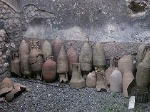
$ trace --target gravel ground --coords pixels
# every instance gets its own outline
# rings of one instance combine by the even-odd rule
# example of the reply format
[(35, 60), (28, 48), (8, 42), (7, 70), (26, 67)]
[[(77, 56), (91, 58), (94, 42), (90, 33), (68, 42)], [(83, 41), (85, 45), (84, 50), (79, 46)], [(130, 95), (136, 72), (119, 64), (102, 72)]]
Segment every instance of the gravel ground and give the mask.
[(76, 89), (72, 89), (66, 84), (60, 84), (59, 82), (51, 83), (46, 83), (38, 81), (24, 79), (18, 78), (11, 78), (14, 82), (18, 82), (29, 87), (32, 91), (22, 93), (22, 95), (21, 95), (16, 98), (11, 102), (1, 102), (0, 107), (0, 112), (130, 112), (135, 111), (139, 112), (140, 111), (149, 112), (150, 110), (150, 102), (145, 104), (136, 104), (136, 108), (134, 110), (130, 110), (130, 111), (127, 109), (128, 105), (128, 99), (124, 98), (122, 94), (117, 93), (97, 92), (96, 92), (94, 88), (85, 88), (77, 90)]

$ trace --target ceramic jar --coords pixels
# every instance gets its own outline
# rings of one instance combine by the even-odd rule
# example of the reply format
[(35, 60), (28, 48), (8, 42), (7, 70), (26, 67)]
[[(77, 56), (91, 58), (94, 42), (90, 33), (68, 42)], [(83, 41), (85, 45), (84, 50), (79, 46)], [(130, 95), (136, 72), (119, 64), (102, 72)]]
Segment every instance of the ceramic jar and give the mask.
[(47, 82), (51, 82), (55, 80), (56, 78), (56, 63), (57, 62), (53, 61), (53, 56), (49, 56), (45, 62), (44, 63), (42, 67), (42, 71), (43, 79)]
[(96, 76), (95, 71), (93, 71), (89, 73), (86, 79), (86, 86), (90, 88), (95, 88), (96, 86)]
[(89, 38), (87, 37), (85, 42), (82, 48), (81, 49), (79, 57), (79, 62), (81, 65), (81, 70), (83, 74), (83, 77), (86, 78), (88, 74), (92, 69), (92, 49), (89, 43)]
[(42, 51), (44, 58), (44, 60), (45, 62), (47, 57), (52, 55), (52, 47), (51, 43), (47, 40), (45, 40), (42, 46)]
[(70, 81), (70, 87), (72, 88), (79, 89), (85, 87), (85, 80), (82, 76), (80, 68), (80, 63), (74, 63), (72, 67), (73, 67), (72, 70), (72, 77)]
[(62, 46), (57, 59), (57, 72), (59, 75), (59, 81), (62, 82), (67, 82), (68, 80), (68, 75), (67, 74), (69, 70), (68, 61), (67, 55), (65, 49), (64, 50), (64, 45), (62, 45)]

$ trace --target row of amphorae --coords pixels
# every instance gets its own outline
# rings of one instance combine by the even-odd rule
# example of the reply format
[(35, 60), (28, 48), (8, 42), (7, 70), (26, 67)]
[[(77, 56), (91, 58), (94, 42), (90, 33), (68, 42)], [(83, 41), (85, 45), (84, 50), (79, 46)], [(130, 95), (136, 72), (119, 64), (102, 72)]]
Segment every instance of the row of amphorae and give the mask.
[(93, 48), (90, 46), (88, 37), (81, 49), (79, 56), (74, 48), (71, 44), (69, 48), (66, 53), (63, 42), (59, 38), (55, 38), (52, 44), (47, 40), (44, 41), (41, 49), (40, 41), (37, 39), (32, 39), (29, 44), (23, 39), (19, 47), (19, 52), (13, 54), (13, 59), (11, 62), (11, 72), (21, 77), (32, 78), (39, 79), (39, 80), (43, 79), (47, 82), (51, 82), (56, 80), (58, 78), (60, 82), (66, 82), (70, 79), (70, 86), (73, 88), (81, 88), (86, 86), (91, 87), (96, 87), (97, 91), (105, 90), (109, 90), (113, 92), (123, 92), (125, 97), (128, 97), (128, 89), (131, 84), (135, 79), (133, 73), (134, 70), (137, 69), (136, 76), (136, 86), (141, 87), (148, 87), (150, 80), (150, 49), (144, 44), (140, 45), (137, 55), (136, 63), (137, 67), (134, 67), (134, 61), (131, 55), (124, 55), (118, 62), (118, 67), (115, 66), (115, 58), (113, 57), (110, 58), (110, 67), (106, 70), (106, 62), (105, 53), (103, 49), (102, 43), (96, 42)]

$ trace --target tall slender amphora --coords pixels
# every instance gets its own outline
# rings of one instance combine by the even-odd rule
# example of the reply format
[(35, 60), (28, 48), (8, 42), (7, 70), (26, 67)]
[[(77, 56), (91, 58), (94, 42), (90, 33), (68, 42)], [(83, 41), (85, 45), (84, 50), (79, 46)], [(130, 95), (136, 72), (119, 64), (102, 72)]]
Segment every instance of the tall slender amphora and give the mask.
[(115, 69), (115, 59), (116, 58), (112, 57), (110, 59), (110, 66), (105, 72), (105, 74), (107, 85), (110, 85), (110, 76)]
[(69, 76), (68, 74), (69, 78), (70, 79), (71, 79), (72, 71), (72, 64), (74, 63), (78, 63), (78, 55), (76, 51), (72, 45), (72, 43), (70, 43), (70, 46), (67, 52), (67, 55), (69, 63)]
[(138, 64), (136, 76), (136, 82), (137, 86), (142, 87), (148, 87), (148, 86), (150, 82), (150, 48), (147, 48), (147, 51), (144, 58), (141, 63)]
[(45, 61), (42, 67), (42, 73), (43, 77), (46, 82), (51, 82), (55, 80), (56, 78), (56, 63), (57, 62), (53, 61), (53, 56), (48, 56), (47, 60)]
[(44, 57), (44, 61), (46, 61), (46, 58), (52, 55), (52, 47), (51, 43), (47, 40), (45, 40), (42, 46), (42, 52)]
[(31, 78), (31, 70), (29, 64), (28, 55), (29, 57), (29, 44), (24, 40), (23, 39), (19, 47), (20, 58), (21, 62), (20, 60), (21, 71), (24, 77), (29, 78)]
[(40, 80), (41, 80), (42, 77), (41, 76), (42, 67), (43, 63), (43, 56), (42, 52), (39, 47), (41, 47), (38, 45), (40, 45), (38, 40), (34, 39), (31, 41), (31, 50), (29, 56), (29, 62), (34, 75), (34, 78)]
[(54, 61), (57, 61), (58, 55), (60, 51), (62, 44), (63, 43), (61, 39), (60, 39), (56, 36), (57, 37), (53, 40), (52, 45), (52, 53), (54, 57)]
[(83, 74), (83, 77), (86, 78), (89, 73), (90, 71), (91, 73), (92, 67), (92, 49), (89, 43), (89, 38), (87, 37), (85, 42), (82, 48), (81, 47), (81, 51), (79, 57), (79, 62), (81, 65), (81, 70)]
[(68, 60), (66, 52), (64, 48), (64, 45), (62, 45), (62, 46), (57, 59), (57, 72), (59, 75), (59, 81), (62, 82), (67, 82), (68, 80), (68, 75), (67, 75), (69, 68), (68, 64)]
[(19, 53), (14, 53), (13, 56), (13, 60), (11, 62), (11, 72), (20, 77), (23, 75), (21, 75), (20, 64), (20, 58)]
[(105, 71), (106, 62), (106, 58), (105, 53), (103, 48), (102, 43), (98, 42), (96, 42), (93, 48), (93, 65), (95, 69), (95, 66), (98, 70), (99, 71), (105, 70), (103, 71)]
[(72, 77), (70, 81), (70, 87), (72, 88), (79, 89), (85, 87), (85, 80), (82, 76), (80, 68), (80, 63), (73, 63), (73, 64), (72, 68), (73, 66), (72, 71)]

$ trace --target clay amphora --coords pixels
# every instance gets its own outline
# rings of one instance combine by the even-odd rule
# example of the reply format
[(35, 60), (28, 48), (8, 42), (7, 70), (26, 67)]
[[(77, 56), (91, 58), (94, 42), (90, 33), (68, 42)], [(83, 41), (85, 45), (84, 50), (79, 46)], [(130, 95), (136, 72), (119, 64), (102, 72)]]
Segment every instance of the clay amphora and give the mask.
[(133, 60), (131, 55), (124, 55), (118, 62), (118, 67), (121, 73), (124, 74), (124, 71), (127, 69), (132, 71), (133, 73)]
[(124, 72), (123, 77), (123, 91), (124, 97), (128, 97), (129, 96), (128, 92), (128, 88), (130, 84), (131, 84), (134, 79), (134, 78), (133, 74), (131, 70), (126, 69)]
[(24, 40), (23, 39), (19, 47), (19, 52), (21, 56), (25, 54), (27, 54), (28, 55), (30, 51), (29, 50), (29, 44)]
[(13, 56), (13, 60), (11, 62), (11, 72), (20, 77), (23, 75), (21, 75), (20, 64), (20, 58), (19, 53), (14, 53)]
[(49, 40), (45, 40), (42, 46), (42, 51), (44, 58), (45, 62), (46, 60), (46, 58), (51, 55), (52, 55), (52, 47), (50, 42), (47, 41)]
[(110, 77), (110, 91), (113, 92), (122, 92), (122, 75), (118, 68), (116, 68), (113, 72)]
[(52, 53), (54, 57), (54, 61), (57, 61), (58, 55), (60, 51), (62, 44), (63, 43), (62, 40), (61, 40), (57, 37), (53, 40), (52, 47)]
[(78, 54), (77, 54), (75, 49), (73, 47), (71, 43), (69, 44), (71, 45), (67, 52), (67, 54), (69, 65), (69, 76), (68, 74), (69, 79), (71, 79), (72, 69), (72, 64), (74, 63), (78, 63)]
[(81, 65), (81, 70), (83, 74), (83, 77), (86, 78), (88, 74), (92, 69), (92, 49), (89, 43), (89, 38), (87, 37), (85, 42), (82, 48), (81, 47), (81, 51), (79, 57), (79, 62)]
[(100, 71), (96, 68), (95, 67), (96, 79), (97, 79), (96, 86), (96, 90), (99, 92), (107, 92), (109, 88), (108, 88), (105, 76), (105, 74), (104, 70)]
[(144, 58), (141, 63), (138, 64), (136, 76), (136, 82), (137, 86), (142, 87), (148, 87), (148, 86), (150, 82), (150, 48), (148, 48)]
[(147, 46), (146, 44), (141, 44), (138, 49), (136, 59), (136, 67), (138, 67), (138, 64), (142, 61), (144, 57), (146, 52)]
[(43, 62), (43, 56), (42, 52), (39, 48), (39, 41), (35, 41), (38, 43), (36, 45), (34, 41), (33, 42), (33, 46), (30, 47), (32, 48), (29, 55), (29, 62), (34, 75), (34, 78), (37, 79), (41, 80), (41, 74)]
[(42, 67), (42, 73), (43, 77), (46, 82), (51, 82), (55, 80), (56, 78), (56, 63), (57, 62), (53, 61), (53, 56), (49, 56), (45, 62), (44, 63)]
[(107, 85), (110, 85), (110, 76), (115, 69), (115, 59), (116, 58), (112, 57), (110, 59), (110, 67), (105, 71), (105, 75), (107, 83)]
[(21, 61), (20, 62), (22, 75), (27, 78), (31, 78), (32, 76), (31, 75), (31, 71), (28, 58), (29, 58), (29, 55), (25, 54), (23, 55), (21, 55)]
[(68, 64), (68, 60), (66, 52), (64, 48), (64, 45), (62, 45), (62, 46), (57, 59), (57, 72), (59, 75), (59, 81), (62, 82), (67, 82), (68, 80), (68, 75), (67, 75), (69, 68)]
[(95, 88), (96, 86), (96, 76), (95, 71), (90, 72), (87, 76), (86, 81), (86, 86), (90, 88)]
[(95, 68), (96, 66), (99, 71), (105, 70), (106, 62), (106, 58), (105, 53), (103, 48), (102, 43), (98, 42), (96, 42), (93, 48), (93, 65)]
[(72, 68), (73, 66), (72, 71), (72, 77), (70, 81), (70, 87), (72, 88), (79, 89), (85, 87), (85, 80), (82, 76), (80, 68), (80, 63), (73, 63), (73, 64)]

